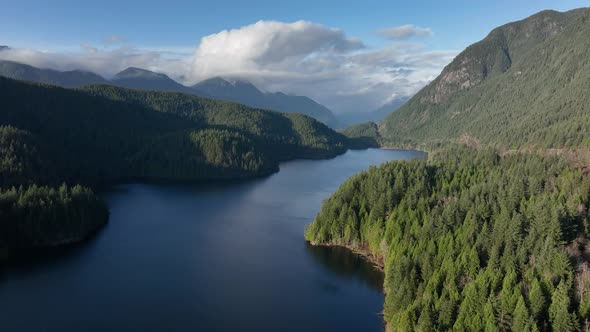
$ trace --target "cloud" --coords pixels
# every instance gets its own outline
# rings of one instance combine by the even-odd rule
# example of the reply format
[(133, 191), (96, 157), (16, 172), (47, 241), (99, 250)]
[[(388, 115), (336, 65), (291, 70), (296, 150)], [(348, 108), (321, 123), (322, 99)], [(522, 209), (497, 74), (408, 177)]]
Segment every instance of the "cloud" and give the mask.
[(458, 52), (428, 50), (422, 43), (396, 42), (382, 48), (370, 49), (361, 40), (347, 36), (345, 31), (306, 21), (288, 23), (272, 21), (260, 21), (237, 29), (226, 30), (203, 37), (197, 47), (188, 52), (185, 48), (167, 49), (144, 49), (128, 46), (122, 46), (117, 48), (82, 45), (79, 52), (48, 52), (31, 49), (11, 49), (0, 51), (0, 59), (22, 62), (39, 67), (63, 70), (81, 69), (96, 72), (108, 78), (128, 67), (133, 66), (167, 74), (187, 85), (215, 76), (248, 79), (261, 89), (308, 96), (337, 112), (369, 111), (378, 107), (396, 97), (412, 95), (438, 75), (444, 66), (450, 62)]
[(231, 30), (226, 30), (202, 38), (194, 56), (190, 78), (194, 82), (214, 76), (237, 77), (246, 78), (267, 91), (280, 91), (308, 96), (338, 112), (367, 111), (380, 106), (396, 96), (412, 95), (437, 76), (441, 69), (455, 56), (456, 52), (439, 52), (427, 51), (423, 45), (414, 43), (397, 43), (382, 49), (369, 50), (361, 40), (349, 37), (341, 30), (305, 21), (287, 23), (272, 21), (260, 21), (254, 24)]
[(400, 26), (384, 28), (377, 31), (378, 34), (383, 37), (388, 39), (397, 40), (406, 39), (412, 37), (424, 37), (433, 35), (432, 28), (426, 28), (418, 27), (414, 25), (409, 24)]
[(307, 57), (320, 54), (339, 54), (361, 49), (365, 47), (360, 40), (346, 37), (343, 31), (318, 24), (305, 21), (287, 23), (272, 21), (259, 21), (254, 24), (231, 30), (226, 30), (202, 38), (195, 54), (193, 73), (197, 78), (203, 78), (237, 72), (244, 72), (266, 68), (281, 68), (293, 66)]

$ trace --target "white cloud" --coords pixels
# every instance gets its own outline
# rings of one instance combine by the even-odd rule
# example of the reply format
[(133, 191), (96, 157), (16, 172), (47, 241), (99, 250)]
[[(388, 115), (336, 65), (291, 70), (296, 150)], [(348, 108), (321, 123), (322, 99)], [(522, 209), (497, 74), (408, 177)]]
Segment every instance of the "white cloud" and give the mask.
[(299, 21), (292, 23), (287, 23), (272, 21), (261, 21), (238, 29), (226, 30), (202, 38), (195, 54), (193, 73), (196, 78), (202, 78), (239, 72), (257, 71), (261, 68), (275, 69), (292, 67), (307, 57), (317, 54), (339, 54), (361, 49), (365, 46), (360, 40), (346, 37), (343, 31), (318, 24), (305, 21)]
[(394, 97), (413, 94), (436, 76), (444, 66), (455, 56), (457, 52), (435, 52), (425, 50), (423, 45), (414, 43), (398, 43), (379, 50), (368, 50), (360, 40), (347, 37), (343, 31), (304, 21), (289, 23), (260, 21), (255, 24), (232, 30), (219, 32), (202, 38), (194, 57), (192, 76), (193, 82), (214, 76), (241, 77), (249, 79), (258, 86), (270, 91), (281, 91), (309, 96), (337, 112), (366, 111), (376, 108)]
[(395, 97), (411, 95), (437, 76), (441, 70), (458, 53), (453, 51), (430, 51), (418, 43), (397, 42), (380, 49), (368, 49), (361, 40), (349, 37), (341, 30), (305, 21), (287, 23), (272, 21), (260, 21), (254, 24), (205, 36), (191, 55), (184, 49), (167, 50), (162, 48), (147, 50), (126, 46), (115, 48), (102, 48), (84, 44), (79, 52), (46, 52), (30, 49), (12, 49), (0, 51), (0, 59), (17, 61), (40, 67), (62, 70), (80, 69), (93, 71), (108, 77), (128, 67), (133, 66), (164, 73), (186, 84), (193, 84), (200, 80), (215, 76), (238, 77), (250, 80), (260, 88), (267, 91), (277, 91), (308, 96), (337, 112), (368, 111), (378, 107)]
[(378, 30), (377, 33), (383, 37), (394, 40), (406, 39), (412, 37), (422, 37), (434, 35), (431, 28), (426, 28), (418, 27), (414, 25), (409, 24), (407, 25), (398, 26), (394, 27), (390, 27)]

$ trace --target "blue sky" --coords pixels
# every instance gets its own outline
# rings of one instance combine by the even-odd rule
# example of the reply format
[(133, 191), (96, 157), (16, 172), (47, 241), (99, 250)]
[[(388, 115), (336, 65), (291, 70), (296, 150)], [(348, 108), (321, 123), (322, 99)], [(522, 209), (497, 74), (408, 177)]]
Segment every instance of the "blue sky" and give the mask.
[(345, 30), (348, 35), (361, 38), (371, 46), (378, 47), (383, 41), (374, 35), (375, 30), (389, 26), (408, 24), (432, 28), (436, 35), (428, 43), (433, 48), (461, 49), (482, 38), (491, 29), (501, 24), (523, 18), (544, 9), (566, 10), (590, 5), (590, 1), (529, 0), (459, 1), (371, 1), (317, 1), (304, 0), (294, 1), (231, 1), (225, 0), (203, 1), (123, 1), (119, 0), (87, 1), (38, 1), (23, 0), (19, 1), (0, 1), (3, 14), (0, 23), (2, 43), (17, 47), (37, 47), (49, 49), (77, 46), (82, 43), (98, 43), (112, 35), (124, 36), (137, 45), (147, 47), (193, 47), (197, 45), (200, 37), (230, 28), (236, 28), (262, 20), (276, 20), (286, 22), (306, 20)]
[[(483, 38), (494, 27), (529, 16), (544, 9), (567, 10), (590, 5), (590, 1), (529, 0), (459, 1), (422, 0), (414, 1), (312, 1), (308, 0), (288, 1), (144, 1), (105, 0), (101, 1), (11, 1), (1, 0), (0, 45), (6, 45), (21, 51), (2, 57), (39, 66), (60, 69), (87, 69), (109, 76), (126, 66), (134, 65), (165, 73), (187, 84), (215, 75), (237, 76), (249, 79), (264, 89), (309, 95), (337, 111), (351, 111), (376, 107), (394, 98), (413, 93), (436, 76), (458, 51)], [(377, 30), (408, 25), (431, 30), (422, 36), (403, 38), (384, 38)], [(329, 47), (336, 45), (347, 45), (346, 52)], [(252, 53), (256, 49), (265, 47), (278, 49)], [(208, 45), (201, 44), (201, 37), (210, 36)], [(224, 35), (219, 32), (235, 28), (235, 33)], [(278, 48), (287, 48), (294, 54), (287, 54)], [(300, 20), (307, 22), (297, 25), (292, 23)], [(227, 57), (216, 59), (219, 52)], [(277, 60), (264, 63), (263, 58)], [(313, 39), (311, 45), (306, 43), (308, 38)], [(357, 41), (364, 47), (353, 46)], [(264, 24), (252, 25), (260, 20)], [(278, 38), (281, 42), (272, 44)]]

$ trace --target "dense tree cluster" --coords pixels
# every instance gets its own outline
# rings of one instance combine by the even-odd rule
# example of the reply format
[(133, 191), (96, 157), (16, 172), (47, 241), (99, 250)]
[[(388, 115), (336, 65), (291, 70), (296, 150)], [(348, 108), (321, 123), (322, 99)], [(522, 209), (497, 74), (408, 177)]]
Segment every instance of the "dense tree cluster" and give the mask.
[(384, 260), (386, 301), (384, 307), (385, 320), (392, 331), (426, 331), (445, 330), (468, 331), (575, 331), (588, 324), (590, 317), (590, 275), (588, 263), (588, 202), (590, 195), (590, 178), (558, 158), (519, 154), (502, 157), (491, 151), (477, 151), (455, 148), (440, 152), (429, 161), (391, 162), (351, 177), (325, 203), (314, 221), (306, 230), (306, 238), (312, 242), (336, 244), (371, 252)]
[(65, 185), (54, 187), (32, 185), (27, 187), (0, 189), (0, 249), (13, 249), (64, 244), (78, 241), (96, 230), (108, 221), (108, 211), (103, 201), (95, 195), (90, 189), (79, 186), (69, 187)]
[(275, 164), (264, 154), (257, 150), (250, 139), (243, 135), (232, 131), (217, 129), (202, 129), (181, 131), (163, 135), (146, 142), (145, 148), (131, 158), (130, 162), (137, 176), (142, 178), (165, 179), (210, 179), (231, 177), (235, 178), (255, 176), (275, 171)]
[(297, 158), (322, 158), (334, 156), (345, 151), (347, 142), (343, 136), (335, 132), (322, 123), (302, 114), (292, 113), (282, 113), (252, 108), (236, 103), (207, 99), (191, 95), (179, 93), (124, 89), (112, 86), (98, 85), (83, 87), (80, 91), (90, 95), (135, 105), (159, 112), (173, 114), (183, 119), (191, 120), (192, 125), (202, 128), (211, 127), (232, 130), (250, 136), (257, 145), (277, 160)]
[(51, 165), (47, 165), (47, 160), (39, 150), (38, 143), (30, 133), (10, 126), (0, 126), (0, 183), (5, 186), (9, 186), (42, 182), (48, 182), (51, 178)]
[(350, 147), (355, 149), (359, 149), (379, 147), (381, 143), (381, 138), (379, 132), (378, 125), (373, 122), (367, 122), (348, 127), (340, 131), (344, 135), (348, 138)]

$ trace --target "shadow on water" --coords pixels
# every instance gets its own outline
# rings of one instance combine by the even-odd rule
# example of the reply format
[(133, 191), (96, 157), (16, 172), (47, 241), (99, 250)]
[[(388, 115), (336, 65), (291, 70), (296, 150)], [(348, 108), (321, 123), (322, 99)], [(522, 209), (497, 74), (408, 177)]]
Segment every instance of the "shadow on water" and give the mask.
[(333, 273), (341, 277), (356, 280), (377, 291), (382, 292), (383, 290), (384, 274), (361, 256), (345, 248), (339, 247), (335, 247), (313, 246), (306, 241), (305, 244), (307, 251), (314, 260), (319, 263)]
[(41, 268), (55, 264), (65, 264), (71, 260), (75, 260), (87, 254), (87, 251), (94, 247), (104, 231), (109, 225), (108, 223), (96, 231), (83, 240), (79, 242), (51, 247), (45, 247), (21, 249), (9, 253), (7, 257), (0, 261), (0, 285), (5, 277), (4, 271), (9, 269), (17, 273), (24, 273), (31, 272), (38, 268)]

